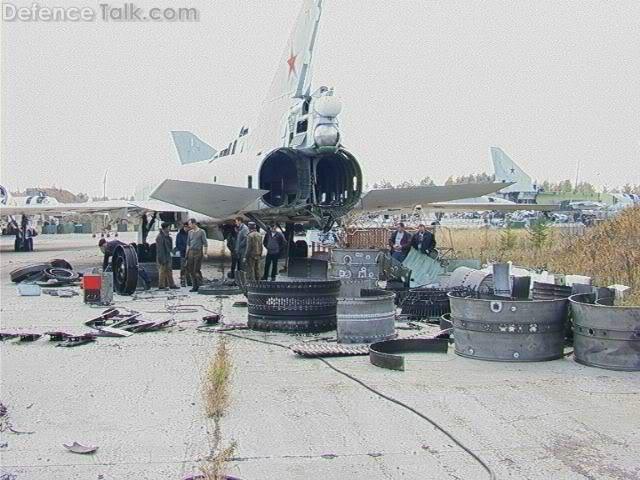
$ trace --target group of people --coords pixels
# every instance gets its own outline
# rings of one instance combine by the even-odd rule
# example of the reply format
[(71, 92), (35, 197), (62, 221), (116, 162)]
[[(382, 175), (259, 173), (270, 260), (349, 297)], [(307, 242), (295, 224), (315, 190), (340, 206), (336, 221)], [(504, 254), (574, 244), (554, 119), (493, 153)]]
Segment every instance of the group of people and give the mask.
[(391, 257), (401, 262), (403, 262), (412, 248), (423, 254), (432, 255), (436, 247), (436, 242), (434, 233), (428, 230), (425, 224), (418, 225), (418, 231), (412, 235), (406, 231), (404, 223), (399, 223), (396, 229), (389, 238), (388, 244), (391, 251)]
[[(163, 222), (155, 241), (156, 261), (158, 268), (160, 290), (178, 289), (173, 277), (173, 259), (176, 255), (181, 261), (180, 276), (181, 286), (191, 286), (191, 292), (197, 292), (204, 282), (201, 270), (203, 260), (207, 257), (208, 242), (205, 231), (201, 229), (195, 219), (189, 219), (177, 233), (174, 246), (169, 223)], [(250, 222), (246, 225), (242, 218), (238, 217), (235, 221), (233, 230), (227, 235), (226, 243), (231, 253), (232, 262), (230, 276), (234, 278), (236, 271), (244, 271), (247, 280), (252, 281), (275, 279), (278, 271), (278, 261), (286, 249), (286, 241), (284, 235), (276, 229), (275, 224), (269, 227), (264, 237), (257, 231), (256, 223)], [(104, 256), (102, 270), (106, 270), (117, 247), (125, 244), (118, 240), (108, 241), (104, 238), (99, 241), (98, 245)], [(142, 268), (140, 272), (146, 289), (150, 288), (147, 274)], [(267, 252), (262, 270), (263, 246)]]
[[(235, 226), (227, 235), (226, 244), (231, 253), (232, 262), (230, 276), (234, 277), (237, 271), (244, 271), (246, 280), (254, 281), (271, 279), (275, 280), (278, 267), (278, 261), (286, 249), (286, 241), (284, 235), (277, 230), (276, 225), (269, 226), (264, 237), (258, 232), (256, 224), (252, 222), (245, 224), (242, 218), (235, 218)], [(264, 269), (261, 268), (262, 260), (263, 246), (267, 252), (264, 263)]]

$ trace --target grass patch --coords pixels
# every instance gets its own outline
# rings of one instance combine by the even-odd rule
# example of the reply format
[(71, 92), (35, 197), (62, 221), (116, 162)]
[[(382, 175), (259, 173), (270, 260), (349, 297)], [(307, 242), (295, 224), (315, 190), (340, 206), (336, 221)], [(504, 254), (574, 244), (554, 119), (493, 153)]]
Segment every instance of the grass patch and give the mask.
[(233, 456), (237, 447), (235, 441), (226, 447), (222, 447), (221, 420), (227, 411), (231, 403), (231, 397), (230, 393), (233, 364), (230, 348), (226, 337), (220, 335), (215, 352), (204, 369), (202, 384), (202, 391), (205, 414), (209, 421), (208, 430), (208, 438), (210, 453), (201, 463), (200, 470), (206, 480), (222, 480), (226, 478), (224, 471), (227, 463)]
[(230, 379), (232, 371), (232, 363), (231, 356), (226, 337), (221, 336), (214, 355), (210, 360), (204, 372), (203, 387), (203, 397), (206, 416), (210, 418), (221, 418), (230, 405)]
[(628, 300), (640, 303), (640, 207), (630, 207), (613, 218), (585, 230), (583, 234), (566, 233), (560, 228), (550, 228), (545, 232), (540, 231), (514, 230), (506, 233), (502, 230), (485, 229), (479, 230), (464, 230), (442, 229), (437, 233), (438, 246), (454, 248), (456, 258), (479, 258), (483, 263), (499, 261), (511, 261), (516, 265), (537, 269), (543, 269), (553, 273), (586, 275), (592, 277), (596, 285), (624, 284), (632, 288)]

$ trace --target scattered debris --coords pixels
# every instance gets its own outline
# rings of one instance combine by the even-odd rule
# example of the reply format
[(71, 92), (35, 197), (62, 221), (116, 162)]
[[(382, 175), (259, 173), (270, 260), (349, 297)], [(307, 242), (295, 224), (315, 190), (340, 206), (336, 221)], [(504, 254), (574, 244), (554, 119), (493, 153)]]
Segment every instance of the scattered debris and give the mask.
[(67, 261), (63, 259), (53, 259), (49, 262), (51, 266), (52, 267), (57, 268), (61, 268), (69, 270), (73, 270), (73, 268), (71, 264)]
[(221, 317), (219, 314), (214, 314), (212, 315), (204, 316), (202, 319), (205, 324), (208, 325), (216, 325), (220, 323)]
[(67, 337), (64, 341), (56, 346), (63, 347), (73, 347), (82, 345), (93, 342), (96, 340), (97, 335), (94, 333), (87, 333), (80, 335), (72, 335)]
[(198, 293), (204, 295), (225, 296), (238, 295), (243, 293), (242, 291), (235, 281), (230, 279), (211, 280), (198, 288)]
[(41, 293), (64, 298), (70, 298), (74, 296), (78, 296), (80, 292), (67, 288), (62, 288), (60, 289), (43, 289)]
[(37, 340), (42, 337), (42, 334), (33, 332), (26, 332), (22, 333), (22, 332), (18, 334), (19, 338), (19, 342), (31, 342)]
[(40, 296), (42, 290), (40, 286), (32, 283), (20, 283), (17, 288), (19, 296)]
[(237, 301), (232, 304), (232, 307), (245, 307), (245, 309), (248, 305), (249, 304), (245, 301)]
[(44, 270), (51, 265), (47, 263), (37, 263), (17, 268), (10, 272), (10, 277), (12, 282), (16, 283), (20, 283), (27, 280), (33, 280), (42, 276)]
[(60, 283), (69, 283), (77, 281), (79, 278), (79, 274), (69, 269), (57, 267), (47, 267), (43, 272), (45, 278), (50, 279), (56, 281)]
[(449, 343), (447, 338), (438, 338), (441, 333), (432, 338), (408, 338), (384, 341), (372, 344), (369, 348), (369, 352), (370, 362), (374, 365), (383, 368), (404, 371), (404, 357), (396, 354), (401, 353), (423, 352), (432, 353), (447, 353)]
[(0, 331), (0, 341), (4, 341), (5, 340), (14, 338), (19, 336), (19, 332), (15, 331)]
[(33, 431), (20, 431), (15, 429), (10, 419), (8, 408), (0, 401), (0, 433), (3, 432), (8, 431), (12, 433), (20, 435), (21, 434), (33, 434)]
[(134, 334), (133, 332), (108, 326), (98, 328), (98, 336), (109, 337), (128, 337)]
[(355, 356), (361, 356), (369, 354), (369, 347), (365, 344), (348, 344), (350, 345), (331, 343), (307, 343), (309, 342), (289, 346), (290, 350), (294, 352), (295, 354), (310, 358), (315, 357)]
[(64, 447), (71, 452), (79, 454), (90, 454), (95, 452), (99, 448), (96, 446), (86, 446), (74, 441), (72, 444), (63, 444)]

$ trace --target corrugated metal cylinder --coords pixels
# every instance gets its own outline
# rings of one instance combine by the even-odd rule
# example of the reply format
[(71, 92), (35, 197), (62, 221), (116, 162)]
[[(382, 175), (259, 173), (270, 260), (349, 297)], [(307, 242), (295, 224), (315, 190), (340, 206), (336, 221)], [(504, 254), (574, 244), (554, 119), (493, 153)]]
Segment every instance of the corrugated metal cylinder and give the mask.
[(339, 343), (370, 343), (395, 338), (395, 316), (394, 293), (379, 289), (361, 291), (365, 296), (350, 298), (339, 298), (337, 308), (337, 337)]
[(605, 305), (607, 299), (600, 300), (597, 304), (592, 303), (595, 295), (589, 294), (579, 294), (570, 297), (570, 301), (574, 325), (574, 353), (576, 361), (582, 364), (611, 370), (640, 371), (640, 307), (632, 306), (626, 307), (622, 306), (618, 307)]
[(451, 320), (454, 326), (455, 352), (459, 355), (475, 359), (512, 362), (522, 362), (552, 360), (562, 357), (563, 353), (568, 300), (562, 299), (523, 301), (506, 300), (499, 297), (493, 299), (457, 296), (449, 293), (451, 308)]

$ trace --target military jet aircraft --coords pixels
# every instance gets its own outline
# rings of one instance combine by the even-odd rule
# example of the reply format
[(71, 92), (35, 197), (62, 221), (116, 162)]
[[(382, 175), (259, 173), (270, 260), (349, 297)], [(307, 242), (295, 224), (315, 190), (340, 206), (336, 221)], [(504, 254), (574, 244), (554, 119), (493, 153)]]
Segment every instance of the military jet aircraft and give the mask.
[(252, 219), (261, 226), (268, 222), (284, 223), (292, 229), (295, 222), (312, 222), (325, 230), (329, 230), (336, 220), (352, 210), (383, 211), (389, 209), (410, 209), (416, 206), (477, 197), (494, 192), (510, 184), (494, 183), (419, 187), (363, 191), (363, 175), (359, 161), (348, 150), (340, 129), (339, 116), (343, 105), (332, 87), (312, 87), (312, 64), (322, 13), (322, 0), (304, 0), (255, 126), (250, 129), (243, 126), (236, 137), (222, 148), (216, 150), (189, 131), (173, 131), (172, 135), (181, 165), (175, 177), (162, 182), (151, 194), (152, 201), (115, 201), (53, 206), (29, 205), (18, 207), (0, 206), (1, 215), (71, 212), (92, 213), (118, 210), (159, 213), (164, 220), (178, 222), (192, 216), (201, 223), (210, 238), (222, 239), (222, 225), (239, 215)]

